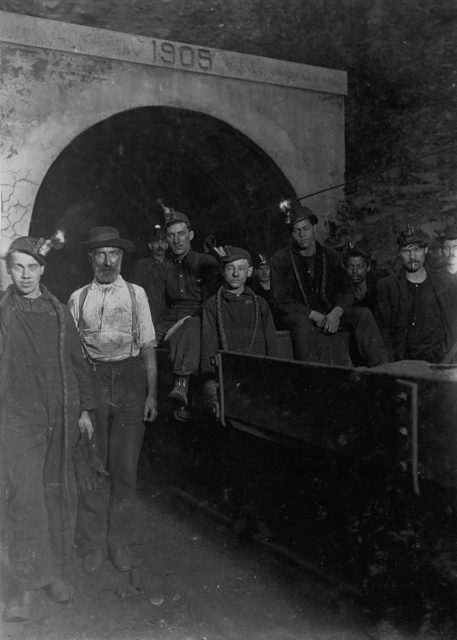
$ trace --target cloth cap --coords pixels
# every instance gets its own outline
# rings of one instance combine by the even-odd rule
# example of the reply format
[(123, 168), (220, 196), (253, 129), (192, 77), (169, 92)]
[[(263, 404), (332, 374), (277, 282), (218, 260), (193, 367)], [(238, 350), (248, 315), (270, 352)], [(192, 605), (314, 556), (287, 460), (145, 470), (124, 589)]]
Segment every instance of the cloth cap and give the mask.
[(312, 225), (316, 225), (318, 221), (317, 217), (312, 210), (305, 206), (297, 206), (292, 209), (291, 215), (291, 230), (299, 222), (305, 220), (310, 220)]
[(270, 259), (264, 254), (260, 253), (255, 256), (254, 260), (254, 264), (255, 268), (257, 268), (263, 265), (269, 265), (270, 263)]
[(167, 228), (173, 224), (180, 223), (185, 223), (191, 230), (191, 224), (189, 218), (184, 213), (171, 209), (164, 214), (165, 220), (165, 227)]
[(401, 248), (410, 244), (417, 244), (423, 247), (428, 246), (428, 237), (422, 230), (408, 225), (405, 230), (401, 231), (397, 238), (397, 243), (400, 249)]
[(251, 266), (251, 257), (250, 253), (246, 250), (242, 248), (230, 246), (223, 246), (223, 254), (219, 252), (219, 258), (222, 264), (224, 265), (234, 261), (244, 259), (248, 261)]
[(440, 234), (440, 238), (441, 242), (443, 242), (447, 240), (456, 240), (457, 238), (457, 223), (456, 225), (455, 223), (450, 226), (449, 226)]
[(31, 237), (22, 236), (17, 238), (10, 244), (7, 254), (8, 255), (15, 251), (28, 254), (34, 258), (42, 265), (46, 265), (46, 261), (44, 256), (39, 253), (39, 249), (42, 244), (42, 241), (43, 240)]
[(121, 239), (117, 228), (108, 226), (97, 226), (89, 229), (88, 241), (84, 243), (85, 247), (90, 250), (102, 247), (113, 247), (120, 248), (129, 253), (134, 253), (135, 248), (132, 242), (126, 239)]

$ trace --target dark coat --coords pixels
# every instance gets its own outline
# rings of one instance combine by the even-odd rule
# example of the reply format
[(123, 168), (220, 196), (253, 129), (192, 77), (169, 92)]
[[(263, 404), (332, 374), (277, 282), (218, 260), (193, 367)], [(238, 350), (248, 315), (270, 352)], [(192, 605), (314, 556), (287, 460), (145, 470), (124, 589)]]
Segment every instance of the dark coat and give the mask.
[(166, 316), (175, 305), (187, 305), (199, 308), (206, 299), (216, 291), (220, 277), (220, 265), (214, 256), (202, 253), (196, 252), (191, 248), (185, 257), (180, 261), (168, 250), (159, 271), (159, 279), (162, 287), (163, 303), (163, 312), (162, 317)]
[(356, 307), (362, 307), (369, 308), (374, 314), (375, 312), (377, 295), (377, 290), (378, 282), (383, 278), (390, 274), (386, 271), (379, 273), (371, 271), (367, 274), (366, 282), (367, 288), (365, 296), (360, 300), (355, 297), (353, 305)]
[[(408, 319), (407, 298), (407, 281), (404, 269), (400, 271), (384, 278), (378, 282), (377, 295), (377, 303), (375, 313), (386, 346), (392, 359), (397, 361), (405, 358)], [(449, 349), (451, 345), (451, 301), (449, 293), (449, 285), (440, 273), (427, 268), (427, 273), (436, 296), (441, 315), (436, 321), (441, 323), (446, 336), (445, 350)]]
[(153, 323), (156, 324), (163, 313), (165, 304), (163, 291), (163, 287), (160, 280), (160, 272), (162, 263), (151, 255), (135, 262), (130, 279), (131, 282), (140, 286), (145, 290), (148, 298)]
[[(280, 250), (271, 258), (271, 281), (273, 305), (281, 316), (296, 313), (303, 313), (308, 317), (312, 309), (326, 314), (337, 305), (346, 310), (352, 305), (354, 297), (352, 285), (343, 268), (340, 257), (334, 250), (316, 243), (315, 266), (315, 272), (313, 282), (303, 270), (299, 270), (300, 260), (300, 255), (295, 246), (288, 246)], [(298, 282), (292, 259), (297, 266), (301, 283)], [(302, 289), (307, 297), (306, 301), (302, 293)]]
[[(220, 291), (220, 318), (218, 323), (217, 295), (210, 297), (203, 306), (202, 321), (201, 369), (204, 376), (213, 375), (215, 370), (211, 361), (219, 349), (226, 349), (243, 353), (248, 353), (249, 344), (251, 354), (277, 356), (276, 333), (272, 316), (267, 302), (259, 296), (254, 297), (253, 291), (246, 287), (243, 293), (239, 295), (231, 295), (223, 286)], [(255, 307), (256, 303), (258, 311), (257, 327), (255, 323), (256, 316)], [(223, 329), (224, 337), (220, 336)]]

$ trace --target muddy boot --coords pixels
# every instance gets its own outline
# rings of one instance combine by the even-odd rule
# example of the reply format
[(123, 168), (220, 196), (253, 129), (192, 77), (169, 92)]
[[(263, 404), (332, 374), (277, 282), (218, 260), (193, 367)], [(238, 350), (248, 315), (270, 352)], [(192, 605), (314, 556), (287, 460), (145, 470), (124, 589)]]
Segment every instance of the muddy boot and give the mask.
[(173, 388), (168, 397), (171, 400), (177, 402), (181, 406), (187, 407), (188, 403), (189, 377), (190, 376), (177, 376)]
[(3, 613), (3, 620), (7, 622), (27, 622), (32, 618), (34, 606), (38, 595), (37, 590), (27, 590), (29, 591), (24, 591), (16, 595), (7, 605)]
[(65, 579), (61, 577), (55, 577), (52, 583), (46, 586), (44, 589), (49, 598), (56, 602), (64, 604), (70, 602), (73, 596), (73, 589), (69, 583)]

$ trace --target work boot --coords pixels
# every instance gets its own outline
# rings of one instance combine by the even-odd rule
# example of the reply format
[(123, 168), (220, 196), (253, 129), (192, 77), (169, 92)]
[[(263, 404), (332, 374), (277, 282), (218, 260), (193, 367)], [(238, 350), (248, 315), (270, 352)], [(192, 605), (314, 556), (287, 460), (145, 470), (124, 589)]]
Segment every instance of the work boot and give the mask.
[(178, 402), (182, 406), (188, 406), (188, 397), (187, 397), (189, 386), (189, 376), (177, 376), (175, 381), (174, 386), (170, 393), (168, 397), (169, 399)]
[(55, 577), (52, 583), (51, 583), (44, 588), (45, 591), (50, 598), (56, 602), (61, 603), (66, 603), (70, 602), (73, 596), (73, 589), (69, 583), (65, 579), (61, 577)]
[(111, 553), (111, 559), (113, 564), (118, 571), (123, 572), (127, 572), (131, 571), (133, 565), (132, 560), (130, 553), (127, 548), (123, 547), (119, 547), (112, 550)]
[(3, 613), (3, 619), (7, 622), (28, 622), (32, 617), (33, 609), (33, 605), (37, 595), (37, 590), (27, 590), (29, 591), (24, 591), (15, 596), (7, 605)]
[(86, 573), (92, 575), (99, 572), (103, 565), (104, 559), (104, 555), (101, 549), (90, 550), (84, 557), (83, 562), (83, 568)]

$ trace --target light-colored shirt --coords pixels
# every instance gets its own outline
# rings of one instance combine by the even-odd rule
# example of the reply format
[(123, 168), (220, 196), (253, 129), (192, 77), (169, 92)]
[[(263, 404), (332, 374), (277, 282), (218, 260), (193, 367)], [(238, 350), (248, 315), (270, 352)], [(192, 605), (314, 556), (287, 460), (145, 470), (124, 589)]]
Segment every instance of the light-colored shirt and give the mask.
[[(140, 346), (151, 341), (155, 344), (155, 332), (152, 320), (147, 297), (143, 288), (133, 284), (136, 302), (137, 324), (137, 337), (136, 342), (132, 332), (132, 303), (130, 294), (125, 280), (120, 275), (112, 284), (101, 284), (94, 280), (90, 285), (82, 308), (83, 324), (83, 337), (86, 349), (90, 358), (96, 361), (117, 361), (138, 356), (140, 350)], [(72, 293), (68, 305), (77, 327), (79, 323), (79, 316), (80, 296), (84, 287)]]

